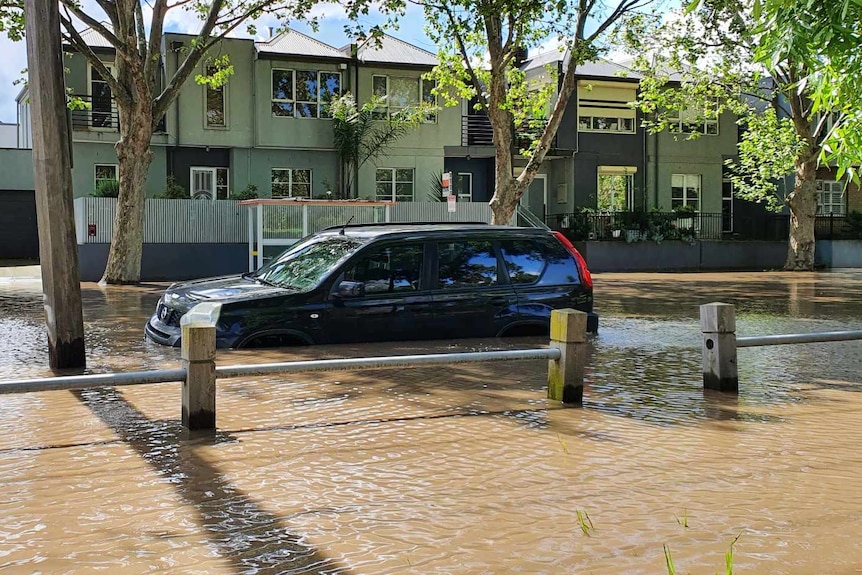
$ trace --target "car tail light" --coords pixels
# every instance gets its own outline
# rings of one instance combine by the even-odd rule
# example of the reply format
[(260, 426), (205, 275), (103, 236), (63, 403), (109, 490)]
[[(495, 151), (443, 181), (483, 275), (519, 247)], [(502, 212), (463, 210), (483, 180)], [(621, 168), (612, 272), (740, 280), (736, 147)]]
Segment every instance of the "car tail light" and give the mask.
[(568, 238), (566, 238), (560, 231), (554, 231), (553, 234), (575, 258), (581, 277), (582, 282), (587, 288), (592, 289), (593, 285), (591, 275), (587, 267), (585, 260)]

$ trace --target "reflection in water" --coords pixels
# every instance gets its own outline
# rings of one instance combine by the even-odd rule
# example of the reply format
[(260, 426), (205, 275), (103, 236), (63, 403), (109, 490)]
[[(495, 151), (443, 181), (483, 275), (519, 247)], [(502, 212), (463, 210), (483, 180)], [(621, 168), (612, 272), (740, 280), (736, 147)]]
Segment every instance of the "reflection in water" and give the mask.
[[(723, 300), (738, 306), (738, 333), (746, 335), (862, 328), (862, 272), (815, 274), (604, 274), (595, 279), (601, 333), (591, 340), (584, 409), (565, 409), (544, 400), (545, 366), (543, 361), (267, 377), (219, 382), (219, 428), (215, 439), (185, 439), (179, 427), (179, 385), (170, 384), (77, 393), (55, 392), (0, 397), (0, 569), (5, 573), (59, 572), (354, 573), (665, 573), (663, 546), (668, 545), (681, 572), (721, 572), (728, 544), (738, 534), (736, 569), (748, 573), (851, 573), (862, 564), (862, 495), (855, 487), (862, 468), (857, 448), (862, 440), (859, 342), (740, 349), (740, 396), (733, 397), (701, 390), (697, 304)], [(96, 371), (177, 366), (179, 351), (144, 342), (141, 330), (163, 286), (101, 289), (89, 286), (83, 291), (90, 370)], [(20, 283), (0, 285), (0, 378), (23, 377), (46, 373), (40, 289)], [(542, 337), (497, 341), (426, 342), (220, 352), (219, 363), (542, 346)], [(587, 511), (595, 527), (588, 538), (578, 525), (577, 511)]]

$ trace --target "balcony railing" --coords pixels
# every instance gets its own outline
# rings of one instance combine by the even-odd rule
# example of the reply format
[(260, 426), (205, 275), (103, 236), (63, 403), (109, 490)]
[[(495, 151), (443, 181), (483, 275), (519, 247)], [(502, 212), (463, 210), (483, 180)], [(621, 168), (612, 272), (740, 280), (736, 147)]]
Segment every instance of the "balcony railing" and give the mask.
[[(785, 214), (765, 214), (757, 216), (734, 218), (731, 231), (731, 223), (722, 213), (638, 212), (608, 212), (604, 213), (573, 213), (548, 215), (545, 220), (550, 229), (561, 231), (574, 241), (590, 240), (633, 241), (650, 240), (654, 241), (671, 240), (745, 240), (786, 241), (789, 236), (789, 216)], [(815, 217), (815, 238), (821, 240), (862, 239), (862, 221), (851, 216), (828, 215)]]
[[(95, 97), (88, 95), (76, 95), (72, 97), (83, 101), (88, 107), (84, 109), (75, 109), (71, 111), (71, 121), (73, 130), (92, 130), (119, 131), (119, 116), (116, 101), (112, 98)], [(164, 115), (154, 131), (161, 134), (167, 131)]]
[[(472, 115), (462, 116), (462, 146), (494, 146), (493, 132), (489, 118), (484, 115)], [(546, 124), (546, 120), (529, 120), (517, 128), (517, 145), (519, 149), (527, 149), (532, 141), (540, 136)], [(552, 142), (552, 148), (556, 148), (556, 136)]]

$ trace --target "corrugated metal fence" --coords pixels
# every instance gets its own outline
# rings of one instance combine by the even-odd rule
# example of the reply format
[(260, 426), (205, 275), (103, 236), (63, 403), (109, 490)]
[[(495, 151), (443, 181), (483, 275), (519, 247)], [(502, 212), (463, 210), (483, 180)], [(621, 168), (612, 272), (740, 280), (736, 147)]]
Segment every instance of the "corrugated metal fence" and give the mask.
[[(491, 212), (487, 203), (458, 202), (455, 212), (449, 212), (445, 202), (420, 202), (398, 203), (386, 206), (352, 205), (342, 203), (330, 205), (296, 202), (291, 204), (262, 205), (264, 238), (274, 240), (295, 240), (325, 228), (345, 223), (352, 218), (352, 223), (399, 222), (490, 222)], [(205, 201), (201, 200), (147, 199), (145, 208), (144, 243), (244, 243), (249, 241), (248, 210), (231, 200)], [(110, 243), (117, 202), (114, 198), (80, 197), (74, 200), (78, 243)]]
[[(199, 200), (147, 199), (145, 207), (144, 243), (246, 243), (248, 230), (247, 211), (231, 200), (205, 201)], [(117, 202), (114, 198), (81, 197), (74, 200), (78, 244), (93, 243), (110, 243), (113, 231), (113, 225)]]

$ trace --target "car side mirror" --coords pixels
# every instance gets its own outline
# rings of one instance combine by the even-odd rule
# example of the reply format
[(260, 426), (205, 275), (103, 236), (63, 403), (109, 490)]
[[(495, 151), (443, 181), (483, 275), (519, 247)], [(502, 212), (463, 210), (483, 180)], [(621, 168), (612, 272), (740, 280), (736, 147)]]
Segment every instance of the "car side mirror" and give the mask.
[(337, 295), (343, 299), (349, 299), (361, 297), (365, 296), (365, 285), (363, 282), (347, 281), (343, 281), (338, 284)]

